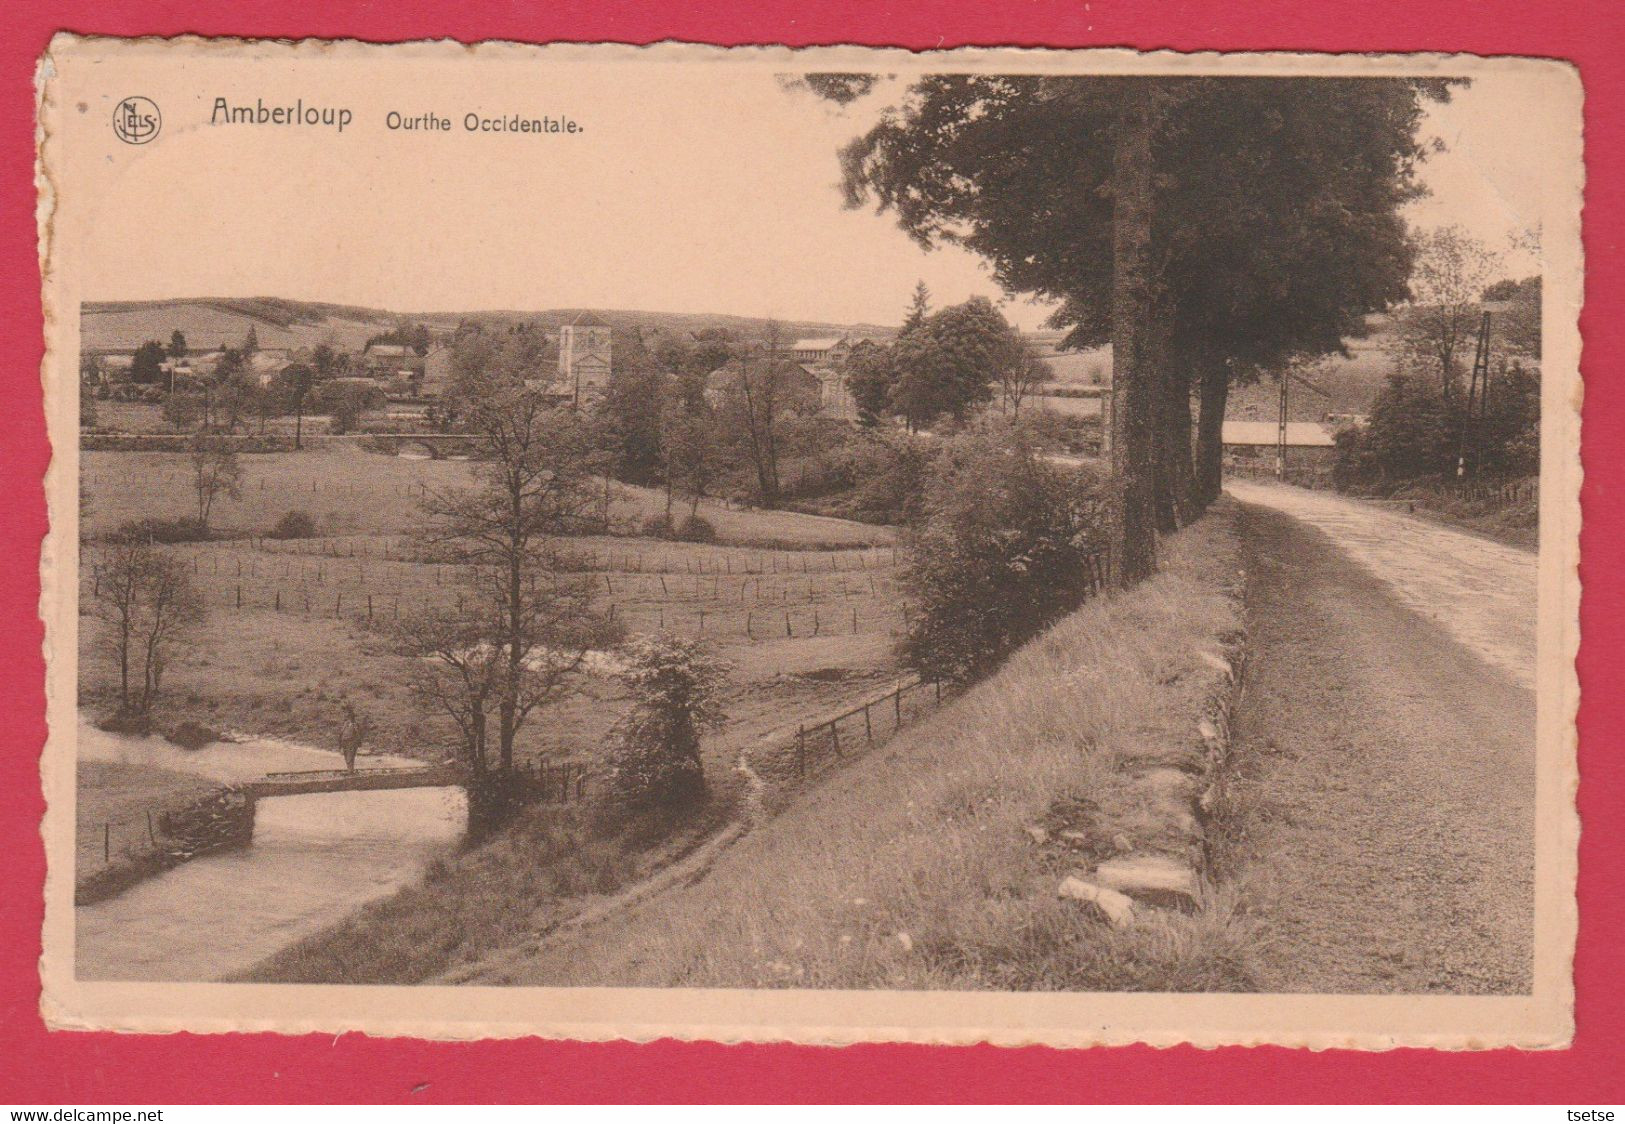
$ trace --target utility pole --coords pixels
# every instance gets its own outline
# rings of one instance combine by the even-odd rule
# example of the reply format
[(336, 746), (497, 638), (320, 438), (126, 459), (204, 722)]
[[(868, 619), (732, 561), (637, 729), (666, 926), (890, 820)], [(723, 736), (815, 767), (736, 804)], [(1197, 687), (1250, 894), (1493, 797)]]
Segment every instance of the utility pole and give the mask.
[[(1467, 458), (1470, 444), (1469, 434), (1474, 425), (1475, 405), (1480, 415), (1487, 409), (1489, 346), (1491, 313), (1484, 310), (1481, 318), (1475, 350), (1475, 358), (1470, 377), (1468, 403), (1461, 427), (1456, 476), (1460, 479), (1467, 474)], [(1474, 470), (1476, 475), (1477, 449), (1473, 448)]]
[(1284, 482), (1285, 476), (1287, 449), (1288, 388), (1290, 380), (1290, 372), (1283, 369), (1280, 379), (1278, 430), (1276, 466), (1277, 480)]

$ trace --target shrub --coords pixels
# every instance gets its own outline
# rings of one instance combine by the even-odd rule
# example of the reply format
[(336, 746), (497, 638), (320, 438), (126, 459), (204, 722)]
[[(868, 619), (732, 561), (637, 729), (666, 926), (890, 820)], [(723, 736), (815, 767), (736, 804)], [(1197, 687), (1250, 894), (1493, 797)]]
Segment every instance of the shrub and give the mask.
[(695, 515), (685, 518), (675, 531), (675, 537), (681, 542), (709, 544), (717, 541), (717, 533), (713, 525), (702, 516)]
[(307, 512), (295, 510), (285, 513), (267, 533), (267, 537), (274, 539), (302, 539), (314, 537), (316, 532), (315, 520)]
[(184, 749), (195, 751), (218, 741), (224, 740), (218, 732), (196, 721), (185, 720), (163, 734), (165, 739)]
[(906, 663), (928, 677), (963, 684), (995, 668), (1008, 653), (1077, 605), (1087, 596), (1086, 561), (1103, 535), (1105, 510), (1103, 480), (1091, 470), (1062, 468), (1045, 460), (1014, 431), (1005, 434), (979, 433), (960, 436), (946, 446), (926, 490), (923, 521), (909, 537), (902, 577), (908, 600), (908, 630), (899, 652)]
[(646, 518), (641, 525), (640, 532), (644, 537), (669, 540), (675, 536), (674, 526), (670, 516), (662, 512)]
[(848, 505), (848, 513), (855, 519), (894, 525), (914, 522), (921, 513), (931, 461), (935, 451), (927, 441), (899, 433), (886, 433), (864, 443), (853, 455), (850, 472), (854, 480), (853, 494)]
[(1341, 487), (1369, 484), (1391, 485), (1417, 479), (1447, 479), (1455, 476), (1458, 457), (1465, 451), (1474, 471), (1497, 476), (1521, 476), (1538, 470), (1539, 428), (1539, 377), (1515, 363), (1491, 375), (1488, 404), (1479, 403), (1464, 447), (1463, 427), (1467, 404), (1464, 393), (1446, 400), (1435, 380), (1401, 372), (1391, 374), (1374, 402), (1366, 425), (1338, 434), (1334, 482)]
[(631, 711), (616, 728), (610, 756), (612, 792), (629, 807), (675, 810), (695, 805), (704, 797), (706, 789), (700, 752), (700, 734), (722, 726), (723, 718), (718, 694), (730, 665), (709, 655), (705, 643), (665, 634), (640, 639), (629, 649), (621, 679), (634, 700)]
[(212, 537), (208, 528), (195, 518), (162, 519), (155, 517), (127, 521), (119, 526), (112, 537), (124, 541), (141, 540), (164, 544), (186, 543), (209, 541)]

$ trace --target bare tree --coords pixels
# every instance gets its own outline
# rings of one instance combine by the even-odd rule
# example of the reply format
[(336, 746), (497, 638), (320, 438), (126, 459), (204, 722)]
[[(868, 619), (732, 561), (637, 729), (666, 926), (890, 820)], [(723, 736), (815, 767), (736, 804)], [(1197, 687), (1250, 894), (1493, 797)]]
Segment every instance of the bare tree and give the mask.
[(700, 502), (706, 495), (720, 467), (721, 443), (715, 418), (702, 397), (697, 402), (677, 397), (667, 403), (661, 415), (660, 452), (667, 481), (667, 519), (671, 519), (671, 506), (674, 493), (682, 493), (689, 499), (691, 520), (697, 517)]
[(725, 409), (755, 474), (760, 504), (770, 509), (779, 505), (782, 489), (778, 467), (786, 418), (809, 405), (797, 394), (794, 380), (797, 369), (784, 350), (781, 327), (775, 322), (769, 324), (764, 345), (744, 351), (735, 361), (734, 375), (724, 390)]
[(1014, 348), (1008, 362), (1001, 366), (999, 373), (1003, 401), (1011, 414), (1018, 414), (1024, 400), (1034, 389), (1047, 381), (1050, 375), (1050, 369), (1037, 355), (1029, 343), (1021, 341)]
[(1402, 358), (1439, 379), (1445, 399), (1456, 396), (1469, 341), (1478, 328), (1484, 290), (1496, 276), (1497, 257), (1482, 243), (1458, 227), (1449, 226), (1416, 237), (1416, 258), (1411, 281), (1413, 300), (1401, 313), (1399, 345)]
[(513, 766), (515, 737), (534, 708), (552, 696), (564, 676), (577, 668), (587, 651), (609, 640), (612, 629), (593, 612), (588, 585), (555, 539), (588, 525), (597, 497), (595, 471), (599, 458), (592, 426), (581, 414), (555, 406), (545, 395), (497, 372), (471, 399), (465, 426), (478, 437), (481, 457), (473, 488), (430, 493), (423, 505), (426, 520), (418, 535), (426, 551), (462, 566), (466, 584), (457, 610), (430, 612), (402, 629), (406, 648), (437, 670), (434, 677), (419, 676), (413, 685), (430, 705), (448, 713), (459, 726), (471, 765), (482, 771), (489, 763), (490, 719), (494, 714), (496, 763), (502, 770)]
[(118, 664), (120, 711), (145, 716), (156, 700), (176, 644), (203, 615), (202, 606), (181, 558), (170, 556), (141, 535), (131, 533), (116, 536), (105, 543), (95, 567), (95, 613), (105, 626), (104, 642)]
[(526, 567), (516, 619), (502, 566), (469, 567), (455, 606), (431, 610), (401, 623), (397, 631), (403, 653), (415, 658), (409, 687), (424, 707), (449, 719), (459, 732), (459, 755), (477, 776), (513, 767), (515, 738), (535, 710), (561, 695), (590, 652), (619, 638), (593, 610), (590, 581), (567, 571), (567, 559), (545, 548), (533, 553)]
[(222, 495), (235, 499), (240, 496), (243, 467), (228, 437), (201, 431), (194, 435), (190, 444), (189, 455), (193, 486), (197, 502), (197, 522), (206, 531), (215, 500)]

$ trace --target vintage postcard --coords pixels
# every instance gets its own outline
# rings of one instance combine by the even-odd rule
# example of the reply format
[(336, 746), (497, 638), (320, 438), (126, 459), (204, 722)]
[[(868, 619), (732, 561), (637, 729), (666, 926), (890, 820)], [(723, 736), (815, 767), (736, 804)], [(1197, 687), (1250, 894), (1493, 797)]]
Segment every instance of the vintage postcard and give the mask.
[(418, 44), (97, 39), (60, 36), (38, 64), (39, 185), (48, 351), (42, 378), (54, 451), (44, 572), (49, 714), (44, 1016), (57, 1028), (854, 1042), (1559, 1047), (1572, 1036), (1576, 847), (1582, 92), (1574, 69), (1549, 61), (1481, 57)]

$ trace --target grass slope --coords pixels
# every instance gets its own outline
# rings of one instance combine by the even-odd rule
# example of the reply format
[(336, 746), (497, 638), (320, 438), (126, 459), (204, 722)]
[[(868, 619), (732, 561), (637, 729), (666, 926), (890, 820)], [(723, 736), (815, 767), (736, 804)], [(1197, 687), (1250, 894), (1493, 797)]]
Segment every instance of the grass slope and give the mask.
[(562, 985), (1210, 991), (1248, 988), (1247, 948), (1256, 935), (1221, 899), (1196, 916), (1153, 916), (1128, 932), (1114, 932), (1054, 894), (1070, 863), (1042, 857), (1025, 831), (1066, 807), (1071, 818), (1095, 808), (1101, 825), (1123, 822), (1120, 767), (1147, 741), (1189, 740), (1195, 720), (1190, 692), (1180, 686), (1203, 667), (1202, 653), (1242, 622), (1231, 589), (1240, 562), (1232, 512), (1227, 502), (1170, 541), (1163, 573), (1128, 594), (1089, 604), (1017, 653), (1000, 672), (949, 706), (805, 795), (721, 856), (703, 880), (635, 907), (603, 924), (522, 954), (475, 982)]

